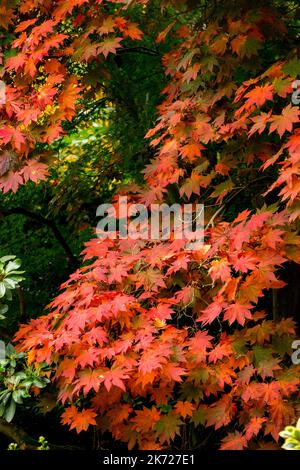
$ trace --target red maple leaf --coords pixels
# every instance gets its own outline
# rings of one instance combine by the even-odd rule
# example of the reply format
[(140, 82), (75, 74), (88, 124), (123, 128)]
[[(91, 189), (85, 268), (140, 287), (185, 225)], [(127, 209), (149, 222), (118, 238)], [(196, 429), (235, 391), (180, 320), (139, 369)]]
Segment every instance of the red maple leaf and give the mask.
[(240, 324), (244, 326), (246, 319), (251, 319), (252, 315), (250, 311), (251, 305), (248, 304), (244, 305), (237, 303), (229, 305), (225, 310), (224, 319), (224, 320), (228, 320), (228, 321), (230, 325), (236, 321)]
[(75, 383), (74, 392), (78, 392), (82, 389), (84, 395), (87, 395), (89, 391), (93, 389), (97, 392), (99, 389), (100, 385), (104, 380), (104, 369), (94, 369), (88, 368), (79, 372), (77, 381)]
[(13, 70), (17, 71), (22, 68), (23, 68), (25, 64), (27, 59), (27, 55), (23, 53), (20, 53), (15, 56), (11, 57), (7, 60), (6, 65), (7, 70)]
[(16, 150), (20, 151), (23, 144), (25, 144), (25, 139), (23, 133), (17, 128), (6, 126), (1, 129), (0, 130), (0, 138), (4, 144), (11, 142), (13, 146)]
[(128, 371), (121, 368), (116, 367), (104, 373), (104, 385), (109, 392), (110, 390), (113, 385), (125, 391), (125, 387), (124, 382), (125, 379), (129, 379)]
[(83, 368), (87, 366), (87, 365), (92, 366), (96, 363), (98, 362), (99, 351), (98, 348), (92, 347), (90, 347), (90, 348), (80, 352), (80, 353), (74, 361), (76, 365), (80, 365)]
[(242, 384), (249, 384), (251, 377), (254, 375), (255, 371), (255, 370), (252, 364), (251, 364), (238, 373), (238, 382)]
[(174, 407), (177, 414), (181, 415), (184, 419), (185, 418), (188, 416), (192, 416), (193, 412), (195, 409), (195, 405), (187, 401), (183, 402), (184, 401), (178, 401)]
[(100, 45), (97, 51), (103, 54), (106, 59), (109, 53), (115, 54), (116, 52), (121, 46), (120, 42), (122, 41), (122, 37), (116, 37), (112, 36), (114, 37), (109, 37), (104, 40)]
[(206, 418), (206, 422), (207, 426), (213, 426), (217, 429), (222, 428), (220, 427), (225, 426), (231, 421), (233, 414), (234, 410), (232, 404), (232, 400), (229, 396), (225, 396), (212, 406), (207, 409)]
[(218, 344), (209, 354), (209, 362), (211, 362), (216, 363), (219, 359), (220, 361), (223, 357), (227, 357), (231, 355), (232, 353), (232, 349), (229, 344)]
[(94, 411), (90, 409), (85, 409), (79, 412), (76, 407), (72, 405), (65, 410), (61, 417), (62, 423), (70, 425), (70, 429), (76, 429), (77, 433), (79, 433), (82, 431), (86, 431), (90, 425), (96, 425), (95, 417), (98, 415)]
[(264, 422), (265, 423), (267, 421), (266, 418), (262, 417), (252, 417), (249, 423), (246, 425), (245, 430), (246, 431), (245, 434), (246, 439), (249, 440), (254, 436), (256, 436), (259, 432)]
[(173, 27), (176, 22), (177, 21), (173, 21), (162, 31), (157, 35), (156, 42), (158, 43), (163, 42), (166, 38), (166, 37)]
[(253, 105), (261, 106), (268, 100), (272, 100), (273, 96), (273, 86), (269, 84), (266, 84), (262, 86), (257, 86), (246, 94), (244, 98), (247, 98), (247, 106), (249, 107)]
[(162, 370), (162, 374), (167, 377), (168, 381), (171, 380), (175, 382), (181, 382), (183, 381), (182, 376), (186, 375), (187, 374), (185, 370), (181, 367), (179, 367), (175, 364), (171, 363), (167, 363), (166, 365), (163, 365)]
[(204, 309), (201, 315), (198, 319), (197, 321), (200, 321), (204, 325), (208, 323), (211, 323), (219, 316), (226, 304), (223, 300), (224, 299), (217, 299), (207, 307)]
[(181, 152), (182, 156), (191, 162), (193, 162), (196, 158), (201, 156), (201, 150), (205, 150), (205, 147), (202, 145), (198, 143), (194, 143), (192, 142), (187, 144), (186, 144), (181, 148)]
[(209, 274), (213, 280), (214, 281), (220, 279), (224, 282), (228, 280), (229, 279), (231, 275), (230, 266), (228, 262), (227, 258), (221, 258), (220, 260), (216, 260), (212, 261), (211, 266), (209, 270)]
[(12, 190), (15, 194), (20, 184), (21, 185), (22, 185), (24, 181), (20, 173), (18, 172), (8, 171), (10, 172), (6, 175), (1, 177), (0, 180), (0, 188), (4, 191), (2, 192), (6, 193), (11, 190)]
[(212, 345), (211, 341), (213, 338), (210, 334), (209, 336), (207, 331), (200, 331), (196, 333), (194, 337), (189, 340), (189, 350), (195, 360), (198, 362), (205, 360), (207, 353), (207, 349), (212, 347)]
[(247, 445), (247, 440), (245, 436), (244, 436), (240, 433), (236, 431), (233, 433), (229, 433), (222, 441), (221, 450), (243, 450)]
[(127, 36), (131, 38), (133, 40), (141, 40), (142, 38), (143, 32), (141, 31), (136, 23), (130, 23), (132, 22), (128, 23), (127, 24), (126, 28), (123, 29), (123, 33), (125, 37)]
[(299, 123), (299, 117), (300, 113), (299, 108), (290, 104), (285, 107), (280, 115), (272, 115), (270, 122), (271, 122), (270, 129), (270, 133), (277, 131), (280, 137), (287, 131), (292, 131), (294, 123)]
[(150, 409), (144, 406), (142, 410), (137, 410), (135, 416), (132, 420), (133, 424), (133, 428), (138, 432), (152, 430), (155, 425), (156, 422), (160, 419), (161, 413), (154, 406)]
[(26, 165), (27, 166), (24, 166), (20, 172), (23, 176), (25, 182), (29, 181), (30, 180), (34, 182), (37, 182), (41, 180), (45, 180), (49, 173), (47, 168), (48, 168), (46, 164), (42, 163), (35, 159), (31, 159), (33, 160), (28, 161)]

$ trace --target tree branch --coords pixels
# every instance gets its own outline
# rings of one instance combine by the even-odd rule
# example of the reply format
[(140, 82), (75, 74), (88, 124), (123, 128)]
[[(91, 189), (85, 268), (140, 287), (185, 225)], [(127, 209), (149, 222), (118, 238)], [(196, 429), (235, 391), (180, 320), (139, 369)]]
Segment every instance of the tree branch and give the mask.
[(6, 422), (4, 419), (0, 418), (0, 433), (4, 435), (14, 442), (17, 443), (21, 450), (22, 449), (35, 449), (36, 447), (28, 443), (31, 440), (27, 433), (23, 430), (15, 425), (11, 423)]
[(131, 47), (119, 49), (117, 52), (117, 55), (121, 55), (125, 53), (139, 53), (154, 56), (160, 56), (160, 54), (159, 52), (148, 48), (143, 46), (140, 46), (136, 47)]
[(48, 219), (41, 215), (20, 207), (16, 207), (8, 210), (2, 209), (0, 211), (4, 216), (8, 216), (18, 214), (23, 215), (39, 222), (40, 224), (48, 226), (52, 231), (57, 241), (61, 245), (65, 252), (67, 258), (70, 264), (74, 267), (78, 267), (78, 260), (73, 254), (66, 240), (58, 228), (54, 221)]
[(18, 297), (19, 303), (19, 308), (20, 318), (23, 318), (25, 313), (25, 301), (22, 289), (20, 288), (22, 287), (18, 287), (17, 286), (16, 291)]

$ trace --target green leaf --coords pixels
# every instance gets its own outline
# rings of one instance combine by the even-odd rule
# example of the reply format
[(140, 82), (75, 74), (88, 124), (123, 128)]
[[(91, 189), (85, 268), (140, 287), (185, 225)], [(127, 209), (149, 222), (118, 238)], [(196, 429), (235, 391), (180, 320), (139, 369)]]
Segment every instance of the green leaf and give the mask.
[(37, 378), (35, 378), (33, 382), (33, 383), (36, 387), (41, 388), (45, 387), (47, 385), (48, 381), (47, 379)]
[(261, 346), (254, 346), (253, 351), (254, 358), (255, 362), (255, 366), (257, 366), (263, 361), (267, 361), (271, 359), (272, 357), (272, 352), (274, 352), (270, 349), (265, 348)]
[(4, 264), (5, 263), (11, 260), (14, 260), (16, 258), (15, 255), (6, 255), (8, 256), (4, 256), (0, 258), (0, 262)]
[(4, 304), (2, 305), (0, 305), (0, 315), (5, 315), (3, 314), (7, 313), (8, 309), (8, 305)]
[(3, 281), (4, 284), (7, 289), (15, 289), (15, 288), (17, 284), (17, 283), (8, 277), (6, 277)]
[[(12, 273), (9, 274), (9, 279), (15, 281), (15, 283), (18, 283), (24, 280), (25, 279), (24, 277), (19, 275), (24, 273), (24, 271), (19, 271), (17, 272), (16, 270), (16, 273), (20, 273), (19, 274), (15, 274), (11, 275)], [(8, 279), (7, 277), (6, 280)]]
[(21, 261), (18, 259), (13, 260), (15, 261), (9, 261), (5, 269), (6, 273), (7, 273), (18, 270), (19, 269), (21, 265)]
[(12, 399), (11, 399), (9, 407), (5, 409), (4, 418), (5, 418), (7, 422), (11, 422), (15, 414), (16, 408), (16, 402)]
[(6, 351), (8, 356), (11, 356), (16, 354), (16, 350), (15, 349), (11, 343), (8, 343), (6, 347)]
[(9, 301), (13, 300), (12, 299), (12, 293), (10, 289), (6, 290), (6, 299)]
[(298, 77), (296, 76), (300, 75), (300, 60), (299, 60), (296, 58), (294, 58), (285, 65), (284, 65), (282, 69), (284, 73), (293, 77)]
[(5, 296), (6, 290), (5, 284), (2, 282), (0, 282), (0, 298), (3, 298)]
[(15, 402), (19, 404), (23, 404), (23, 401), (22, 397), (23, 393), (22, 390), (17, 390), (13, 391), (12, 397)]

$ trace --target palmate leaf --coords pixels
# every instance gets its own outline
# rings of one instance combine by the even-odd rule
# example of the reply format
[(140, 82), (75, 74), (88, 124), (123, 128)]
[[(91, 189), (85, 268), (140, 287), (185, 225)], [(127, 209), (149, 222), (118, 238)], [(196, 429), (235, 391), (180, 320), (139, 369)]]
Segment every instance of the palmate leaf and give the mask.
[(21, 175), (17, 172), (9, 171), (9, 173), (2, 177), (0, 183), (0, 187), (3, 191), (3, 193), (6, 193), (10, 191), (16, 193), (18, 187), (24, 183), (24, 181)]
[(176, 435), (180, 433), (180, 427), (183, 423), (179, 416), (175, 414), (171, 413), (167, 413), (169, 414), (163, 416), (156, 422), (155, 427), (156, 433), (163, 436), (163, 439), (169, 442), (174, 439)]
[(282, 114), (278, 115), (273, 115), (270, 120), (271, 123), (270, 128), (270, 133), (276, 131), (277, 131), (280, 137), (287, 131), (292, 131), (294, 123), (298, 123), (300, 119), (299, 118), (300, 113), (299, 109), (295, 106), (291, 106), (291, 103), (285, 108), (283, 109)]
[(62, 417), (62, 422), (65, 424), (69, 424), (71, 429), (76, 429), (77, 433), (79, 433), (84, 430), (87, 430), (90, 425), (95, 425), (96, 423), (95, 418), (96, 414), (93, 410), (87, 409), (80, 411), (74, 406), (70, 406), (72, 407), (67, 408)]
[(186, 418), (188, 416), (193, 416), (193, 412), (195, 409), (195, 405), (187, 401), (186, 402), (180, 401), (178, 401), (175, 406), (176, 413), (180, 415), (182, 418)]
[(102, 42), (98, 48), (98, 51), (102, 53), (103, 54), (106, 59), (108, 55), (109, 54), (115, 54), (117, 50), (121, 47), (121, 43), (122, 39), (121, 37), (108, 37)]
[(222, 441), (221, 450), (243, 450), (246, 446), (247, 444), (247, 440), (245, 436), (238, 432), (234, 432), (236, 433), (229, 433)]
[(299, 75), (300, 75), (300, 60), (296, 58), (294, 58), (285, 64), (282, 69), (284, 73), (291, 76), (296, 77)]

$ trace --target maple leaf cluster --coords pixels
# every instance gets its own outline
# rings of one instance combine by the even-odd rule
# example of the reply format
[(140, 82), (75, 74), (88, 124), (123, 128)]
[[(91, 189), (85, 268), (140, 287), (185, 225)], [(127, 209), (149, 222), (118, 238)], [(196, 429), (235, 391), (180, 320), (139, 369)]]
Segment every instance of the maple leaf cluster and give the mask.
[[(290, 354), (296, 325), (290, 318), (274, 322), (258, 306), (259, 300), (271, 289), (278, 289), (284, 286), (278, 275), (279, 268), (288, 261), (299, 262), (299, 239), (296, 223), (299, 214), (299, 162), (300, 158), (299, 109), (290, 103), (295, 59), (282, 58), (267, 69), (257, 55), (264, 45), (276, 43), (279, 33), (285, 41), (289, 34), (282, 16), (276, 10), (251, 5), (239, 11), (235, 1), (223, 17), (198, 28), (188, 24), (180, 26), (173, 22), (157, 39), (160, 43), (172, 30), (176, 37), (176, 46), (164, 56), (163, 63), (169, 80), (156, 126), (147, 133), (157, 154), (144, 170), (145, 184), (134, 197), (146, 204), (167, 201), (170, 187), (177, 188), (179, 202), (205, 202), (218, 209), (206, 224), (205, 245), (194, 251), (185, 250), (185, 241), (106, 240), (92, 239), (83, 252), (90, 264), (76, 271), (62, 287), (62, 291), (50, 305), (51, 312), (22, 326), (16, 336), (19, 348), (28, 352), (29, 362), (51, 364), (60, 402), (66, 407), (61, 420), (79, 432), (93, 425), (133, 447), (144, 449), (166, 448), (188, 430), (209, 427), (223, 430), (222, 449), (254, 448), (261, 438), (277, 440), (279, 431), (286, 425), (296, 420), (300, 375), (299, 365), (291, 365)], [(102, 9), (102, 2), (59, 2), (51, 11), (52, 1), (38, 7), (48, 19), (39, 25), (33, 18), (17, 26), (14, 46), (20, 51), (6, 63), (7, 72), (26, 77), (21, 88), (11, 85), (0, 140), (17, 153), (25, 153), (34, 146), (34, 140), (49, 142), (60, 134), (62, 121), (73, 118), (82, 84), (68, 71), (65, 55), (83, 62), (104, 59), (110, 53), (115, 53), (124, 37), (140, 40), (140, 29), (118, 13), (108, 15)], [(242, 191), (262, 176), (266, 175), (265, 195), (275, 191), (277, 203), (255, 211), (245, 210), (229, 222), (220, 218), (220, 210)], [(60, 24), (77, 8), (84, 8), (86, 3), (93, 7), (74, 19), (73, 27), (83, 29), (71, 42), (60, 30)], [(44, 74), (43, 85), (38, 89), (32, 86), (41, 66)], [(241, 82), (235, 71), (243, 66), (251, 78)], [(23, 1), (22, 13), (30, 12), (31, 1)], [(55, 52), (55, 57), (46, 59), (50, 50)], [(33, 174), (22, 170), (24, 179)]]
[[(36, 142), (49, 144), (62, 135), (64, 122), (72, 120), (76, 113), (80, 98), (87, 91), (78, 75), (72, 68), (72, 64), (80, 64), (84, 67), (91, 59), (100, 66), (109, 54), (114, 54), (121, 47), (123, 39), (140, 40), (143, 34), (136, 23), (125, 17), (126, 9), (123, 2), (118, 3), (113, 0), (108, 0), (104, 2), (84, 0), (35, 2), (23, 0), (17, 9), (9, 8), (5, 3), (14, 3), (5, 0), (1, 9), (1, 21), (14, 38), (9, 44), (8, 56), (1, 74), (6, 86), (6, 103), (0, 106), (0, 148), (5, 152), (14, 152), (16, 157), (14, 165), (10, 165), (4, 174), (0, 174), (0, 188), (3, 192), (16, 191), (20, 185), (26, 183), (29, 179), (35, 182), (46, 177), (46, 164), (37, 162), (43, 155), (37, 155)], [(105, 14), (107, 8), (112, 8), (113, 15)]]
[[(210, 229), (211, 246), (208, 250), (183, 253), (184, 240), (177, 240), (161, 243), (107, 240), (94, 239), (87, 243), (85, 258), (92, 261), (90, 266), (78, 270), (63, 286), (64, 291), (53, 301), (51, 313), (22, 326), (16, 337), (22, 350), (29, 351), (29, 361), (33, 363), (48, 362), (55, 371), (54, 379), (59, 389), (59, 398), (65, 405), (73, 403), (63, 414), (63, 421), (79, 431), (86, 429), (87, 421), (111, 432), (115, 438), (127, 442), (130, 448), (136, 445), (143, 449), (165, 447), (189, 424), (213, 426), (217, 429), (236, 421), (240, 424), (243, 447), (261, 431), (276, 438), (284, 425), (294, 419), (296, 398), (299, 385), (299, 366), (286, 367), (285, 363), (296, 327), (288, 318), (276, 324), (266, 319), (264, 312), (254, 310), (258, 299), (265, 289), (280, 288), (282, 283), (274, 273), (276, 267), (288, 260), (287, 246), (299, 246), (299, 237), (294, 238), (279, 227), (286, 226), (288, 215), (263, 212), (251, 217), (246, 212), (232, 223)], [(206, 326), (216, 324), (242, 325), (232, 333), (227, 329), (212, 336)], [(87, 396), (90, 400), (90, 408), (84, 408)], [(235, 446), (224, 440), (223, 448)], [(220, 227), (223, 234), (222, 244), (219, 237)], [(277, 251), (277, 244), (281, 245), (281, 256)], [(83, 409), (77, 409), (81, 401)]]

